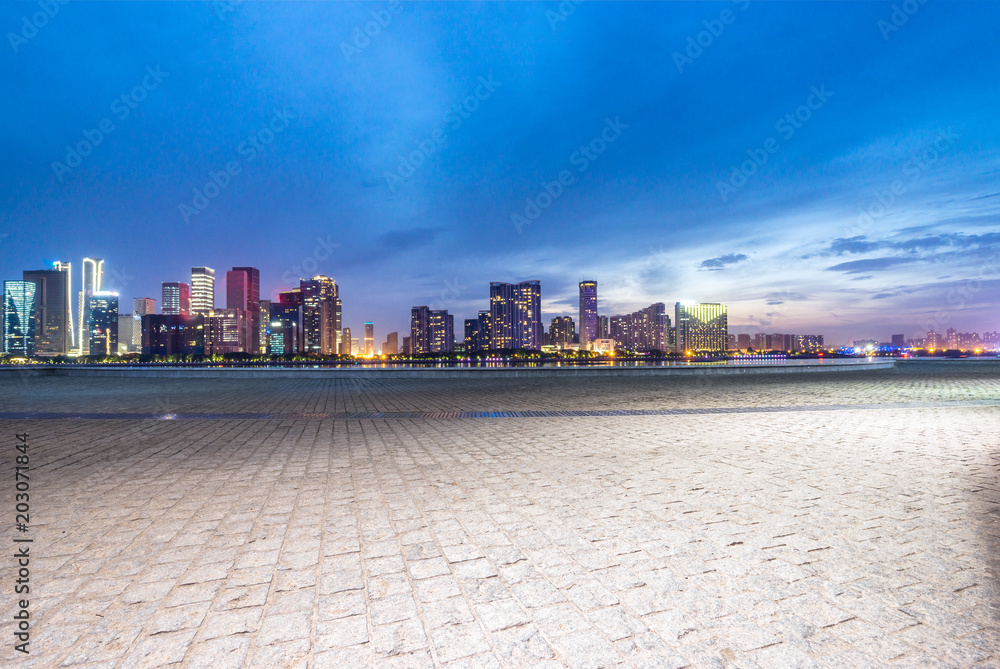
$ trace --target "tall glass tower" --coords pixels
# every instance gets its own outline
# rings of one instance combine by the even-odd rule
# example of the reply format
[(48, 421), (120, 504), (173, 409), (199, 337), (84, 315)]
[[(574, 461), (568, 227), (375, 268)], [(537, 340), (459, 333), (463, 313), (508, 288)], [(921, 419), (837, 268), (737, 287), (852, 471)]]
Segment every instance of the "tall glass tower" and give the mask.
[(3, 349), (5, 353), (28, 357), (34, 355), (35, 327), (35, 310), (36, 284), (32, 281), (4, 281), (3, 285), (4, 289), (3, 328)]
[(191, 271), (190, 298), (190, 313), (196, 315), (206, 315), (215, 308), (215, 270), (208, 267), (192, 267)]
[(82, 282), (78, 300), (78, 315), (79, 319), (77, 340), (78, 344), (77, 352), (82, 355), (88, 355), (90, 340), (89, 333), (89, 325), (90, 315), (88, 309), (89, 297), (94, 293), (102, 290), (103, 274), (103, 259), (88, 258), (83, 258), (82, 269)]
[(579, 325), (581, 349), (588, 349), (588, 342), (598, 339), (598, 315), (597, 292), (597, 281), (588, 280), (579, 282)]

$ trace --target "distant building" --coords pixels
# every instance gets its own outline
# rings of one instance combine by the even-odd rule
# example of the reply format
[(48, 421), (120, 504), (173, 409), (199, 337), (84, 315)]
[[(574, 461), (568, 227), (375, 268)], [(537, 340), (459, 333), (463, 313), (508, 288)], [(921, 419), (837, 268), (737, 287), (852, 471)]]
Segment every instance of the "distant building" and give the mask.
[(597, 290), (597, 282), (592, 280), (579, 282), (579, 322), (581, 348), (587, 349), (587, 342), (599, 338)]
[(409, 336), (404, 336), (403, 340), (402, 351), (402, 355), (408, 356), (412, 354), (411, 337)]
[(90, 296), (88, 304), (89, 318), (89, 330), (90, 336), (89, 355), (95, 356), (106, 356), (117, 355), (119, 351), (118, 340), (119, 317), (118, 310), (118, 294), (113, 292), (97, 291)]
[(215, 270), (208, 267), (192, 267), (191, 272), (190, 297), (190, 314), (205, 315), (215, 309)]
[[(656, 351), (665, 352), (669, 347), (670, 318), (665, 314), (665, 303), (654, 303), (648, 307), (626, 315), (617, 315), (610, 317), (609, 324), (610, 338), (614, 340), (616, 349), (621, 349), (638, 352), (651, 352)], [(585, 348), (581, 339), (581, 349)]]
[(36, 321), (35, 308), (37, 285), (34, 281), (3, 281), (3, 352), (8, 354), (27, 357), (33, 356), (35, 349), (35, 327)]
[(728, 322), (726, 306), (718, 303), (684, 303), (678, 302), (675, 306), (676, 337), (675, 350), (679, 353), (703, 351), (725, 351), (727, 347)]
[(189, 284), (181, 282), (162, 282), (161, 307), (161, 312), (164, 315), (185, 316), (190, 316), (190, 288)]
[(246, 347), (246, 320), (247, 316), (240, 308), (228, 308), (211, 311), (208, 315), (202, 316), (204, 333), (203, 337), (204, 355), (220, 355), (249, 352)]
[(342, 349), (341, 345), (343, 341), (339, 289), (335, 281), (328, 276), (318, 275), (309, 280), (301, 280), (299, 289), (302, 297), (303, 309), (303, 334), (305, 351), (323, 355), (350, 354), (350, 343), (348, 339)]
[(454, 350), (454, 323), (453, 316), (448, 313), (447, 310), (431, 310), (429, 315), (430, 335), (430, 352), (435, 353), (452, 353)]
[(751, 348), (752, 344), (751, 339), (749, 334), (745, 333), (737, 334), (737, 350), (745, 351)]
[(350, 328), (342, 328), (340, 354), (343, 355), (352, 355), (354, 354), (352, 337)]
[(88, 323), (89, 315), (88, 311), (89, 297), (95, 292), (102, 290), (103, 276), (103, 259), (85, 257), (82, 264), (82, 278), (81, 289), (78, 294), (78, 334), (76, 339), (79, 353), (86, 356), (89, 351), (90, 339), (88, 329)]
[(575, 325), (574, 320), (570, 317), (557, 317), (551, 319), (549, 331), (549, 343), (550, 345), (562, 348), (569, 344), (573, 343), (576, 336)]
[(124, 355), (128, 353), (139, 352), (142, 346), (138, 348), (134, 347), (133, 340), (134, 319), (133, 314), (127, 313), (119, 313), (118, 318), (117, 338), (118, 344), (117, 354)]
[(606, 339), (610, 338), (610, 323), (608, 315), (603, 315), (598, 317), (598, 338), (602, 339)]
[(180, 355), (203, 355), (205, 345), (203, 316), (187, 316), (155, 314), (143, 315), (142, 340), (142, 354), (163, 356)]
[(902, 348), (906, 346), (905, 338), (905, 334), (891, 334), (891, 346), (896, 347)]
[(478, 345), (478, 351), (486, 351), (491, 349), (493, 339), (491, 317), (491, 312), (487, 310), (478, 311), (477, 321)]
[(278, 303), (272, 303), (270, 307), (268, 353), (275, 355), (295, 355), (303, 352), (303, 307), (301, 299), (294, 299), (301, 296), (300, 292), (280, 293)]
[(737, 349), (737, 342), (736, 335), (732, 334), (727, 334), (727, 350), (732, 351)]
[(824, 350), (824, 335), (794, 335), (793, 349), (791, 350), (809, 353), (814, 353)]
[(369, 321), (364, 323), (364, 354), (367, 356), (372, 356), (375, 354), (374, 341), (374, 327), (373, 322)]
[(259, 269), (252, 267), (235, 267), (226, 273), (226, 286), (227, 294), (226, 309), (240, 309), (243, 313), (245, 333), (244, 340), (244, 351), (256, 353), (260, 351), (260, 327), (261, 321), (259, 301)]
[(464, 319), (464, 342), (465, 352), (470, 353), (478, 352), (480, 350), (479, 331), (479, 322), (478, 318)]
[(520, 349), (541, 350), (542, 334), (540, 299), (540, 282), (536, 280), (512, 284), (492, 281), (490, 289), (490, 305), (491, 349)]
[(69, 263), (54, 263), (56, 269), (23, 271), (23, 280), (34, 282), (36, 286), (35, 296), (34, 355), (43, 357), (65, 355), (71, 351), (73, 338), (70, 282), (71, 278)]
[(399, 354), (399, 339), (398, 332), (391, 332), (386, 335), (386, 340), (382, 347), (382, 354), (391, 356)]

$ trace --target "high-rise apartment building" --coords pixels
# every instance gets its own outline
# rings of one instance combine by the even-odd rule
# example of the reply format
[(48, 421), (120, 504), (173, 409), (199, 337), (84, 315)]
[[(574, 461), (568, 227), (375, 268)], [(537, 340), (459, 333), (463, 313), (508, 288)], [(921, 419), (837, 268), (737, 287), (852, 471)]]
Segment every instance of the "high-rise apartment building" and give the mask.
[(728, 322), (726, 306), (718, 303), (684, 303), (678, 302), (675, 306), (676, 336), (676, 352), (681, 353), (703, 351), (727, 351)]
[(598, 316), (598, 339), (611, 339), (610, 330), (610, 324), (609, 317), (605, 315)]
[(353, 351), (351, 331), (350, 327), (342, 328), (340, 342), (340, 355), (353, 355), (354, 351)]
[(411, 308), (410, 343), (410, 355), (416, 355), (425, 354), (430, 352), (430, 309), (426, 306), (416, 306)]
[(579, 282), (579, 324), (581, 348), (586, 349), (588, 342), (599, 338), (598, 323), (597, 281), (588, 280)]
[(549, 331), (549, 342), (552, 346), (556, 346), (562, 348), (574, 342), (576, 335), (574, 320), (570, 317), (557, 317), (551, 319)]
[(491, 312), (488, 310), (482, 310), (478, 312), (477, 320), (478, 322), (478, 350), (485, 351), (492, 349), (492, 333)]
[(610, 317), (609, 322), (610, 338), (614, 340), (616, 348), (620, 348), (631, 351), (651, 352), (656, 351), (665, 352), (669, 347), (670, 318), (665, 314), (665, 303), (654, 303), (648, 307), (626, 315), (618, 315)]
[(464, 320), (464, 340), (465, 350), (468, 354), (480, 351), (479, 326), (479, 322), (478, 318)]
[(244, 313), (245, 339), (245, 351), (256, 353), (260, 351), (260, 331), (261, 320), (259, 306), (259, 269), (252, 267), (235, 267), (226, 274), (227, 290), (227, 309), (238, 308)]
[(490, 349), (528, 349), (537, 350), (541, 349), (542, 332), (540, 302), (540, 282), (536, 280), (512, 284), (492, 281), (490, 288), (490, 322), (491, 330)]
[(364, 322), (364, 355), (368, 356), (372, 356), (375, 354), (374, 343), (374, 327), (373, 322)]
[(382, 348), (382, 355), (399, 355), (399, 341), (398, 332), (392, 332), (387, 334), (386, 340)]
[(35, 337), (35, 305), (37, 285), (34, 281), (3, 281), (3, 353), (29, 357), (34, 355)]
[(81, 289), (78, 294), (78, 322), (77, 351), (82, 355), (88, 355), (90, 343), (89, 328), (89, 312), (88, 308), (89, 298), (93, 293), (102, 290), (103, 278), (103, 259), (87, 258), (82, 259), (82, 278)]
[(191, 272), (190, 295), (190, 313), (197, 315), (206, 315), (215, 308), (215, 270), (208, 267), (192, 267)]
[(23, 271), (23, 280), (34, 282), (36, 286), (35, 296), (34, 355), (48, 357), (69, 354), (72, 344), (72, 317), (70, 283), (71, 278), (69, 263), (56, 262), (55, 269), (27, 271)]
[(454, 349), (454, 318), (445, 310), (431, 310), (426, 306), (418, 306), (411, 309), (411, 329), (410, 342), (412, 355), (416, 355), (428, 353), (451, 353)]
[(119, 322), (118, 315), (118, 294), (113, 292), (96, 291), (89, 298), (88, 302), (89, 320), (89, 355), (96, 356), (110, 356), (119, 354), (118, 337)]
[(161, 311), (162, 315), (185, 316), (190, 316), (190, 288), (189, 284), (182, 282), (163, 282), (161, 288)]

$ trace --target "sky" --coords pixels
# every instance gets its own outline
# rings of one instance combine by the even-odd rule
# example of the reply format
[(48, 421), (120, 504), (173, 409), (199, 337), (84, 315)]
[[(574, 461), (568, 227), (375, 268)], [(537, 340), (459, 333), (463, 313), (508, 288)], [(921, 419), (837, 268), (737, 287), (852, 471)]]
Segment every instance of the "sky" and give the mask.
[(262, 299), (296, 285), (298, 277), (327, 274), (339, 284), (346, 327), (374, 320), (377, 338), (408, 329), (410, 306), (446, 308), (460, 321), (487, 307), (490, 281), (541, 280), (543, 320), (578, 313), (578, 281), (597, 280), (600, 314), (628, 313), (655, 302), (700, 301), (728, 304), (730, 332), (824, 333), (828, 343), (946, 329), (1000, 331), (1000, 43), (995, 38), (1000, 4), (993, 2), (599, 2), (561, 3), (240, 2), (6, 3), (0, 5), (0, 280), (61, 260), (73, 262), (76, 287), (83, 256), (105, 258), (105, 287), (119, 292), (126, 311), (132, 297), (160, 297), (160, 282), (189, 280), (192, 265), (217, 269), (216, 303), (225, 307), (224, 272), (234, 266), (259, 267)]

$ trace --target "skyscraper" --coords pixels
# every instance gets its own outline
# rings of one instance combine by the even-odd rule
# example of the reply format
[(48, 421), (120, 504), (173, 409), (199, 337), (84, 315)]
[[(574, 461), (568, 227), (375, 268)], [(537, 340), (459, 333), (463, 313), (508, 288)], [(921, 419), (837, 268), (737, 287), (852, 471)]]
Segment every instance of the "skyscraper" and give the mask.
[(34, 355), (35, 333), (35, 313), (36, 283), (29, 281), (4, 281), (3, 310), (3, 352), (10, 354), (28, 357)]
[(610, 337), (615, 340), (616, 347), (632, 351), (640, 351), (647, 352), (656, 351), (665, 352), (669, 347), (670, 318), (666, 316), (664, 303), (655, 303), (648, 307), (626, 315), (611, 316), (609, 325)]
[(72, 332), (70, 283), (69, 264), (57, 262), (54, 269), (46, 270), (23, 271), (23, 281), (31, 281), (36, 284), (35, 299), (35, 330), (34, 354), (38, 356), (55, 356), (68, 354), (71, 350)]
[(479, 318), (465, 319), (464, 324), (464, 340), (465, 350), (468, 354), (480, 351), (479, 326)]
[(490, 325), (491, 332), (490, 349), (515, 349), (520, 348), (537, 350), (541, 349), (542, 330), (540, 308), (540, 282), (536, 280), (512, 284), (493, 281), (490, 286)]
[(331, 355), (349, 352), (349, 344), (342, 352), (338, 344), (342, 341), (341, 314), (341, 306), (338, 286), (334, 280), (326, 276), (318, 275), (309, 280), (300, 280), (300, 290), (303, 307), (303, 327), (304, 349), (307, 353), (315, 353), (323, 355)]
[(726, 306), (718, 303), (683, 303), (679, 302), (675, 304), (676, 349), (678, 353), (705, 351), (727, 351), (727, 341), (728, 327)]
[(579, 323), (581, 349), (589, 349), (589, 342), (599, 338), (598, 323), (597, 282), (592, 280), (579, 282)]
[(190, 315), (190, 287), (187, 283), (179, 282), (163, 282), (161, 288), (161, 313), (164, 315), (171, 315), (186, 316)]
[(108, 356), (118, 354), (118, 294), (113, 292), (97, 291), (90, 296), (88, 303), (89, 311), (89, 330), (90, 342), (89, 355)]
[(204, 355), (221, 355), (247, 352), (245, 348), (246, 337), (245, 312), (237, 308), (212, 310), (207, 316), (201, 316), (204, 324)]
[(353, 355), (352, 339), (350, 327), (342, 329), (340, 343), (340, 355)]
[(482, 310), (478, 312), (477, 322), (478, 320), (478, 350), (485, 351), (492, 349), (492, 335), (491, 312), (488, 310)]
[(425, 354), (430, 352), (430, 309), (426, 306), (413, 306), (411, 310), (410, 345), (409, 354), (414, 355)]
[(295, 290), (279, 294), (279, 302), (271, 304), (270, 315), (270, 337), (268, 353), (279, 355), (294, 355), (302, 352), (303, 309), (300, 290)]
[(82, 269), (82, 283), (78, 298), (78, 322), (77, 351), (84, 356), (89, 353), (90, 338), (88, 327), (89, 318), (88, 301), (90, 296), (95, 292), (102, 290), (103, 276), (103, 259), (88, 258), (83, 258)]
[(397, 355), (399, 352), (399, 345), (398, 332), (392, 332), (387, 334), (386, 342), (383, 344), (382, 355)]
[(190, 313), (198, 315), (206, 315), (215, 308), (215, 270), (208, 267), (192, 267), (191, 274)]
[(251, 267), (235, 267), (227, 273), (227, 309), (237, 308), (243, 311), (246, 331), (245, 340), (245, 351), (255, 353), (260, 352), (260, 322), (259, 299), (259, 269)]
[(429, 334), (430, 352), (435, 353), (452, 353), (454, 350), (454, 324), (453, 315), (449, 314), (446, 310), (431, 310), (429, 313), (429, 324), (430, 330)]
[(549, 337), (550, 345), (562, 347), (573, 342), (576, 334), (575, 329), (575, 323), (571, 317), (557, 317), (550, 320)]
[(369, 321), (364, 323), (364, 355), (371, 356), (375, 354), (374, 346), (374, 327), (373, 323)]

